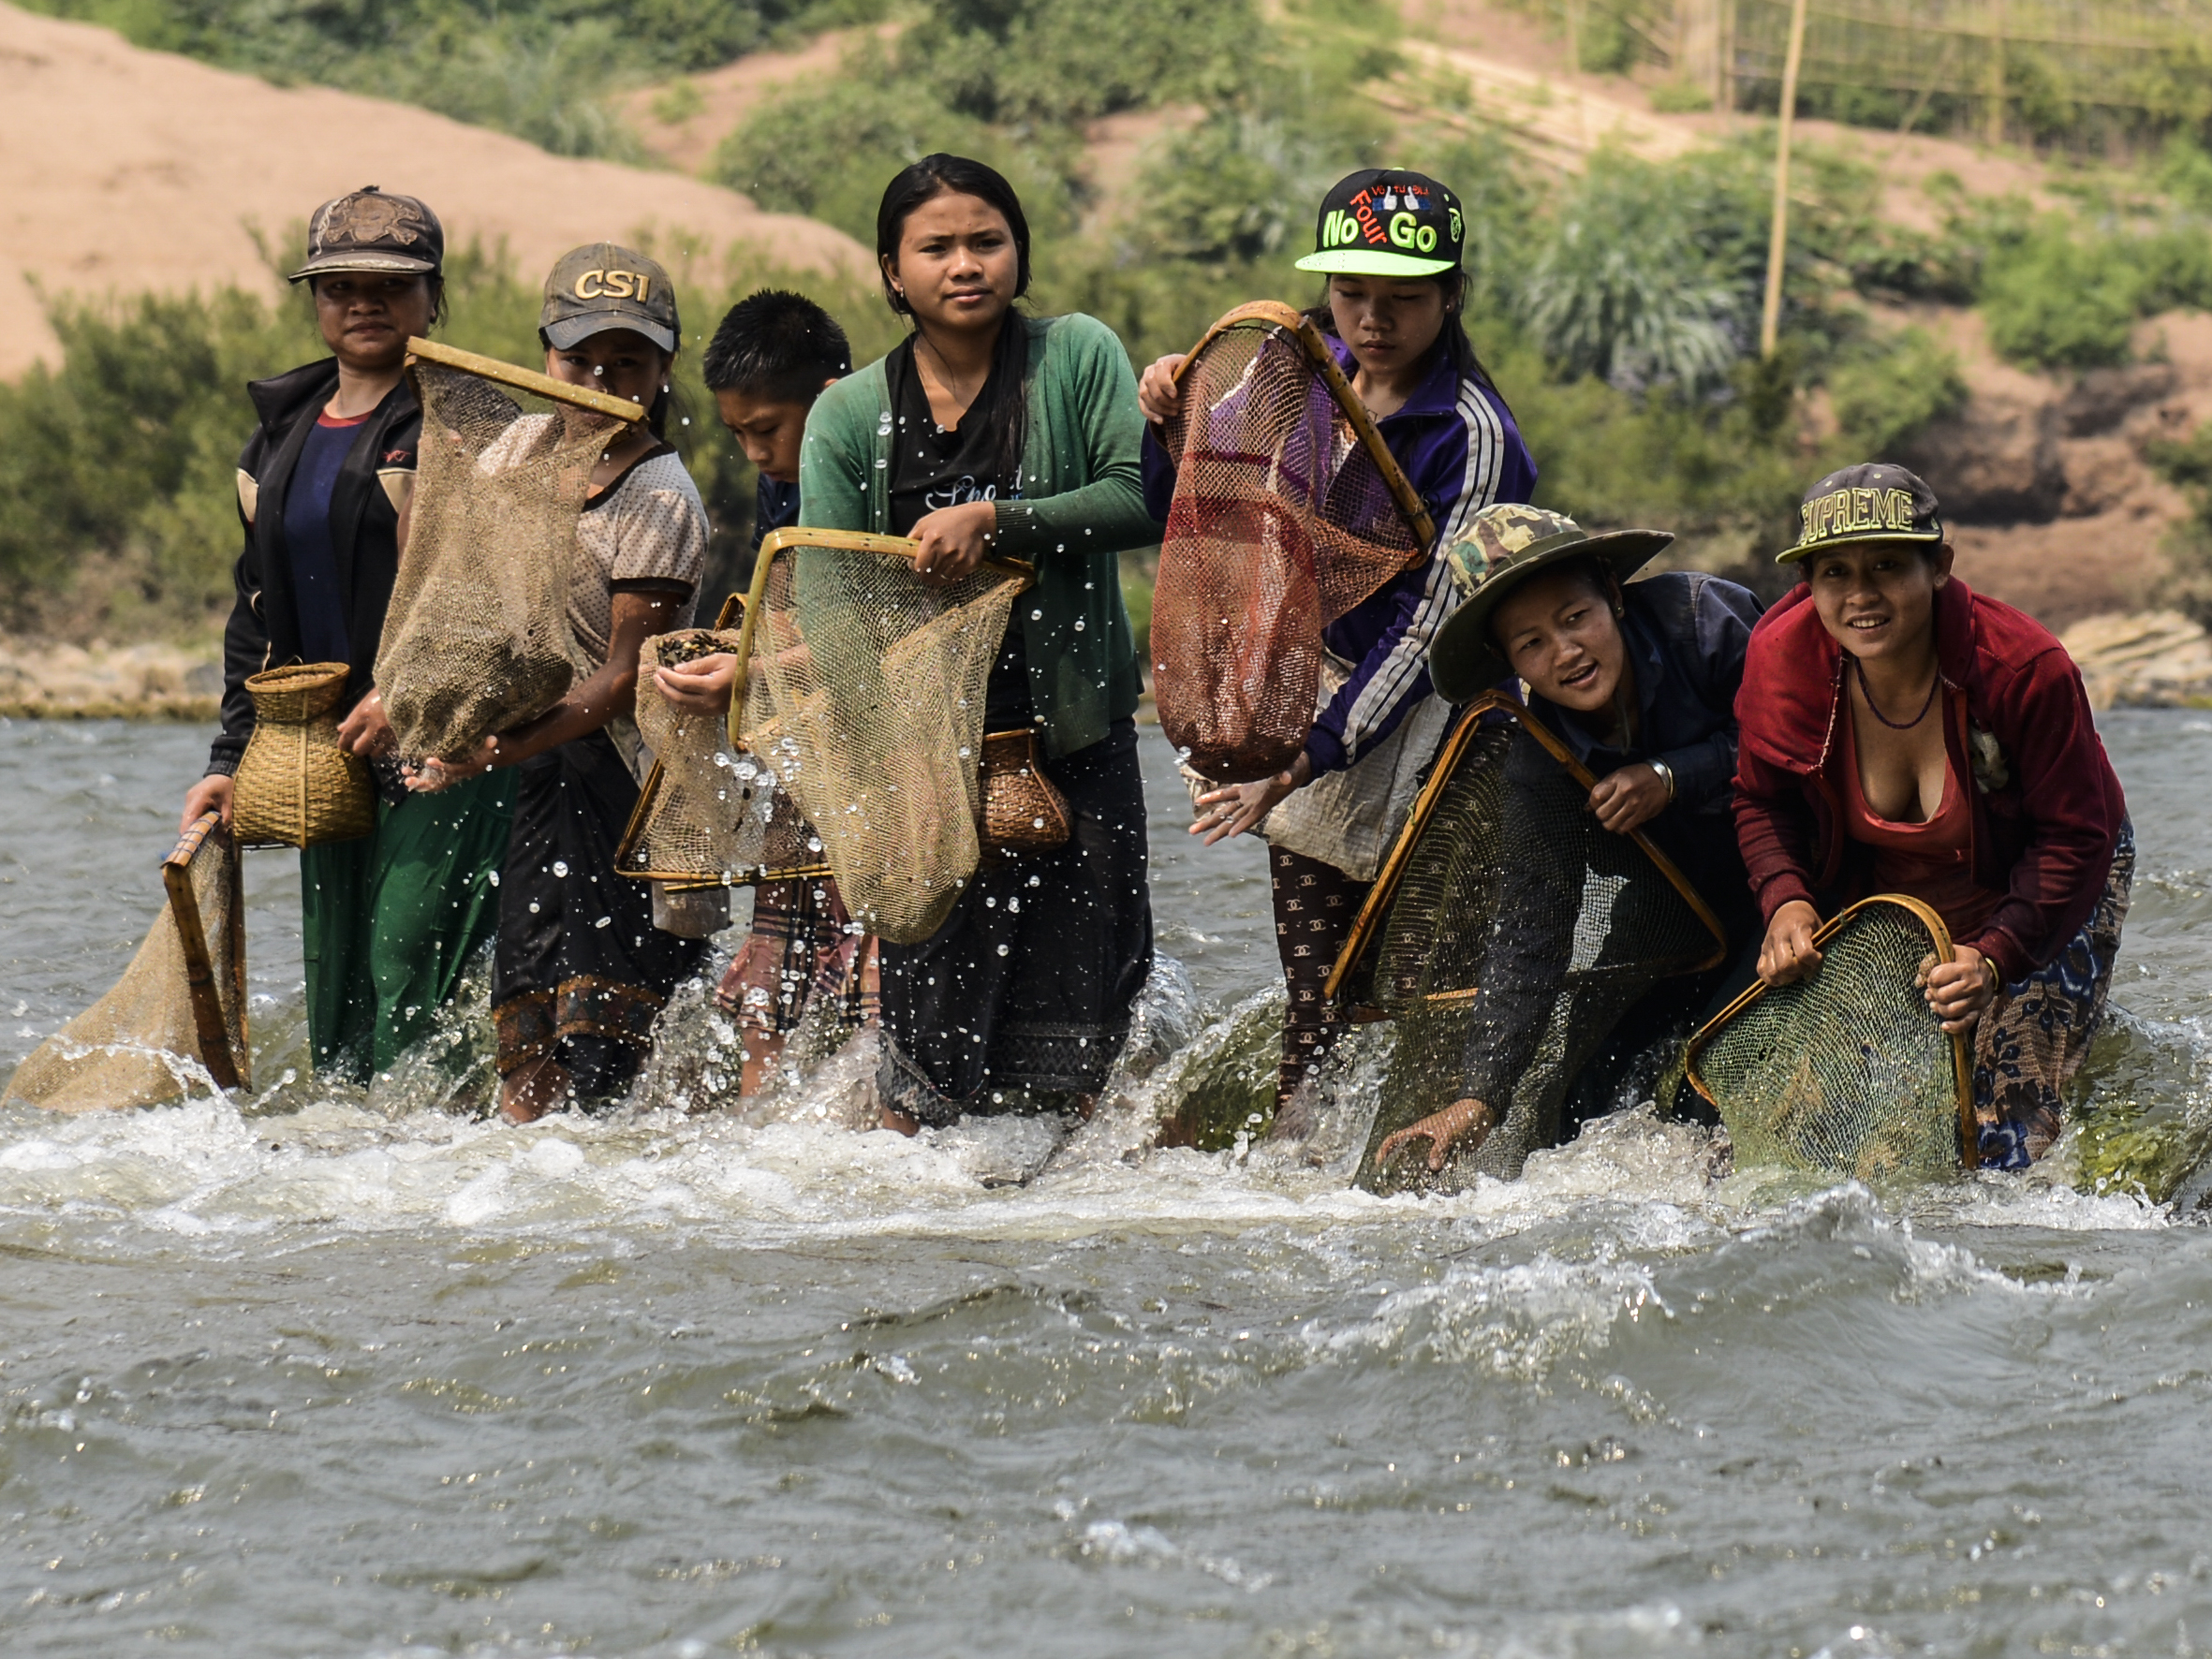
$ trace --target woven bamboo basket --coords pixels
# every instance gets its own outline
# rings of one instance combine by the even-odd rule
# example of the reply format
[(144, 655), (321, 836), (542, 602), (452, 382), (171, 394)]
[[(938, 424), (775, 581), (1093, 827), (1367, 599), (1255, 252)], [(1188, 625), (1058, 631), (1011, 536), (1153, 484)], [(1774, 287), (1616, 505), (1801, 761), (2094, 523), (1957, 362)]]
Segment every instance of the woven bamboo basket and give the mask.
[(273, 668), (250, 677), (244, 683), (256, 708), (256, 725), (235, 777), (234, 827), (239, 844), (305, 846), (362, 837), (375, 828), (376, 792), (368, 765), (338, 745), (338, 709), (350, 671), (345, 663), (320, 663)]

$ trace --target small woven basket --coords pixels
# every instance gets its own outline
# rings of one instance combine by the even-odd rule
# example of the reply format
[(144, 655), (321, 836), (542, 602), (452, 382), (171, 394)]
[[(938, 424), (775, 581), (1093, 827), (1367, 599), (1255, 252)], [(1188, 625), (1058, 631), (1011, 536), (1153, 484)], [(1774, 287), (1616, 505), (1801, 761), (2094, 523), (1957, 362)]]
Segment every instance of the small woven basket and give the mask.
[(1027, 728), (985, 735), (979, 771), (979, 839), (986, 854), (1009, 856), (1049, 850), (1066, 844), (1071, 833), (1069, 801), (1040, 766), (1035, 733)]
[(250, 677), (244, 683), (256, 708), (256, 725), (239, 766), (235, 780), (234, 828), (239, 844), (305, 846), (362, 837), (375, 828), (376, 791), (367, 764), (339, 747), (337, 709), (350, 672), (344, 663), (322, 663), (273, 668)]

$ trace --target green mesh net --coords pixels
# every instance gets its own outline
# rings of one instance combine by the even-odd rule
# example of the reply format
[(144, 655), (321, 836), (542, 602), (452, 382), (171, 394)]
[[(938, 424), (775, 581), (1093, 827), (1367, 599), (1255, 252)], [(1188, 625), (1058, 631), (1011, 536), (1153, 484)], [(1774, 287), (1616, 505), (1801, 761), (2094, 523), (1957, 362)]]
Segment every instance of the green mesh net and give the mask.
[[(1562, 1139), (1571, 1096), (1590, 1062), (1602, 1058), (1624, 1015), (1664, 979), (1715, 966), (1724, 951), (1722, 929), (1710, 911), (1644, 836), (1607, 832), (1585, 808), (1592, 780), (1534, 717), (1496, 693), (1470, 707), (1453, 732), (1335, 970), (1331, 994), (1359, 1017), (1395, 1019), (1398, 1037), (1357, 1183), (1378, 1193), (1417, 1185), (1458, 1187), (1477, 1174), (1516, 1177), (1529, 1152)], [(1425, 1142), (1379, 1163), (1376, 1154), (1385, 1138), (1460, 1098), (1486, 1051), (1503, 1051), (1512, 1033), (1538, 1033), (1526, 1061), (1497, 1086), (1497, 1125), (1470, 1151), (1464, 1140), (1440, 1175), (1428, 1174)], [(1615, 1075), (1624, 1081), (1641, 1065), (1652, 1085), (1689, 1032), (1688, 1009), (1670, 1031), (1645, 1034)]]
[(1953, 945), (1940, 920), (1922, 903), (1901, 896), (1881, 895), (1851, 907), (1815, 935), (1823, 960), (1812, 977), (1783, 987), (1756, 986), (1695, 1036), (1689, 1051), (1688, 1079), (1718, 1109), (1733, 1143), (1737, 1166), (1841, 1172), (1867, 1181), (1935, 1178), (1960, 1168), (1971, 1079), (1962, 1043), (1943, 1032), (1925, 1002), (1919, 976), (1927, 959), (1948, 960)]

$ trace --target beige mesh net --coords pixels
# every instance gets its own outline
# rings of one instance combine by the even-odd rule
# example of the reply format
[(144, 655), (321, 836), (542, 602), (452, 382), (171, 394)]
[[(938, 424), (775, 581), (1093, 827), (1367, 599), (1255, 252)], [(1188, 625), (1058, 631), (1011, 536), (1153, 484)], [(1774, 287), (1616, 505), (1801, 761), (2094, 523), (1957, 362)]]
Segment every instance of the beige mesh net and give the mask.
[(663, 881), (678, 891), (707, 886), (747, 886), (758, 882), (830, 874), (818, 841), (770, 770), (728, 740), (722, 717), (680, 712), (652, 689), (653, 668), (744, 649), (743, 635), (733, 628), (685, 630), (649, 639), (643, 647), (635, 717), (641, 736), (656, 758), (617, 854), (617, 867), (627, 876)]
[[(403, 755), (413, 759), (459, 755), (488, 735), (541, 714), (568, 691), (578, 667), (566, 614), (567, 593), (592, 469), (623, 420), (641, 417), (637, 406), (509, 365), (418, 340), (410, 343), (423, 421), (408, 540), (389, 606), (375, 674)], [(551, 412), (527, 414), (502, 385), (554, 402)]]
[(1953, 944), (1939, 916), (1919, 902), (1901, 895), (1880, 895), (1848, 908), (1815, 935), (1824, 960), (1810, 978), (1773, 989), (1757, 984), (1696, 1035), (1689, 1046), (1688, 1081), (1717, 1108), (1730, 1134), (1738, 1166), (1843, 1172), (1864, 1180), (1929, 1179), (1959, 1169), (1974, 1144), (1969, 1060), (1965, 1043), (1942, 1032), (1918, 981), (1925, 960), (1949, 961)]
[[(1456, 1187), (1478, 1174), (1515, 1177), (1529, 1152), (1561, 1139), (1572, 1095), (1590, 1063), (1602, 1055), (1623, 1015), (1663, 979), (1717, 965), (1725, 950), (1723, 929), (1709, 908), (1645, 836), (1607, 832), (1585, 807), (1594, 781), (1550, 731), (1512, 699), (1490, 693), (1463, 712), (1330, 977), (1329, 995), (1358, 1017), (1396, 1019), (1399, 1035), (1357, 1182), (1376, 1192), (1431, 1182)], [(1379, 1165), (1376, 1154), (1384, 1138), (1462, 1097), (1469, 1055), (1514, 1028), (1541, 1030), (1507, 1098), (1485, 1101), (1502, 1119), (1476, 1149), (1460, 1151), (1438, 1177), (1427, 1176), (1425, 1142)], [(1689, 1009), (1671, 1034), (1644, 1035), (1641, 1053), (1616, 1057), (1615, 1079), (1652, 1084), (1690, 1030)]]
[(1162, 548), (1151, 626), (1155, 696), (1164, 733), (1194, 770), (1210, 779), (1234, 783), (1272, 775), (1294, 760), (1312, 727), (1323, 655), (1321, 630), (1426, 552), (1434, 529), (1312, 322), (1285, 304), (1263, 302), (1233, 310), (1213, 327), (1178, 371), (1182, 400), (1165, 439), (1179, 469)]
[(979, 863), (978, 784), (987, 680), (1016, 596), (1031, 579), (1026, 566), (992, 562), (950, 585), (925, 583), (912, 568), (915, 543), (902, 538), (809, 529), (773, 532), (762, 544), (743, 629), (746, 644), (730, 723), (751, 760), (774, 774), (818, 837), (850, 914), (865, 930), (895, 944), (919, 943), (940, 926)]
[(117, 985), (24, 1058), (8, 1083), (4, 1097), (64, 1113), (128, 1108), (173, 1102), (196, 1091), (251, 1087), (245, 1009), (243, 914), (236, 846), (212, 812), (190, 828), (162, 867), (169, 901)]

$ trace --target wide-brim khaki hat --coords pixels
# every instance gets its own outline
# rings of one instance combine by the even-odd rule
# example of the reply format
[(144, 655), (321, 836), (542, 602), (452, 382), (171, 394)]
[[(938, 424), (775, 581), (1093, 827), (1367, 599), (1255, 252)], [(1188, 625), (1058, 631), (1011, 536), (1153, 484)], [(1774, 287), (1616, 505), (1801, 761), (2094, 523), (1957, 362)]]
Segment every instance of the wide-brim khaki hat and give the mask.
[(1592, 535), (1563, 515), (1520, 504), (1497, 504), (1475, 514), (1466, 535), (1445, 551), (1453, 578), (1465, 597), (1433, 640), (1427, 662), (1436, 693), (1454, 704), (1467, 702), (1509, 677), (1511, 667), (1491, 639), (1490, 623), (1497, 605), (1533, 577), (1579, 560), (1595, 559), (1624, 583), (1675, 539), (1672, 532), (1631, 528)]

